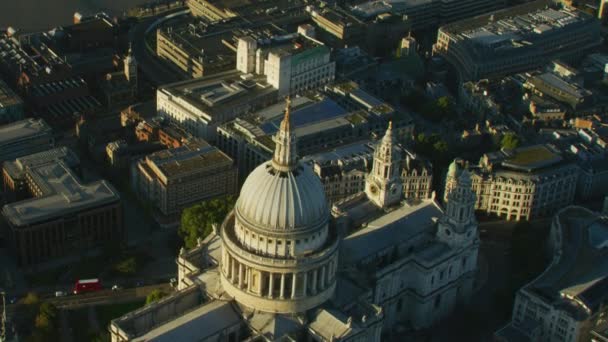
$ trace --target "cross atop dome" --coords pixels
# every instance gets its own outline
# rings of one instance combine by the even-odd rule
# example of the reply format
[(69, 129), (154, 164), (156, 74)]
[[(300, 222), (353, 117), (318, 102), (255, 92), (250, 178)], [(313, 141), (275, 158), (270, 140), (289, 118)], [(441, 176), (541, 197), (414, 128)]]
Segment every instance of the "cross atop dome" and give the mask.
[(291, 101), (288, 96), (286, 99), (286, 105), (284, 117), (280, 125), (280, 128), (274, 138), (275, 144), (276, 144), (272, 164), (275, 169), (279, 171), (288, 172), (294, 169), (297, 163), (297, 156), (295, 134), (291, 129), (291, 116), (290, 118)]

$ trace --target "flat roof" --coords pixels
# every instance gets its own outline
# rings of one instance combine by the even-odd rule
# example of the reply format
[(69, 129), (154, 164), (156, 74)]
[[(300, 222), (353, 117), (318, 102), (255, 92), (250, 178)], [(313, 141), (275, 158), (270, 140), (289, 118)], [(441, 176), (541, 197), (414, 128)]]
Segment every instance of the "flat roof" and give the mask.
[(63, 160), (70, 168), (80, 163), (79, 158), (75, 155), (73, 151), (66, 147), (59, 147), (41, 152), (18, 158), (13, 161), (7, 161), (3, 163), (4, 170), (13, 178), (22, 177), (25, 173), (27, 168), (30, 168), (58, 160)]
[(359, 142), (343, 146), (324, 152), (306, 156), (301, 160), (306, 161), (313, 161), (322, 164), (340, 160), (349, 160), (361, 158), (368, 158), (373, 156), (374, 150), (372, 143), (368, 140), (363, 142)]
[(22, 99), (2, 80), (0, 78), (0, 108), (10, 107), (17, 105), (22, 105), (23, 103)]
[(170, 179), (176, 177), (212, 169), (217, 169), (218, 165), (232, 164), (232, 159), (214, 146), (204, 145), (192, 148), (188, 146), (182, 146), (177, 148), (164, 150), (156, 152), (146, 157), (146, 162), (160, 170), (165, 177)]
[(520, 148), (513, 151), (513, 155), (507, 157), (501, 164), (505, 167), (521, 170), (527, 170), (529, 171), (549, 166), (558, 163), (564, 159), (557, 153), (553, 151), (548, 147), (544, 145), (536, 145), (534, 146)]
[[(344, 108), (339, 105), (333, 100), (327, 98), (318, 102), (305, 106), (301, 108), (297, 108), (291, 112), (292, 127), (296, 127), (296, 130), (302, 127), (313, 124), (327, 121), (344, 116), (347, 112)], [(265, 134), (271, 135), (276, 133), (279, 129), (280, 123), (284, 118), (280, 115), (279, 116), (260, 125)]]
[(210, 76), (184, 81), (162, 86), (159, 90), (182, 100), (204, 112), (208, 116), (213, 117), (216, 111), (222, 111), (241, 106), (246, 106), (251, 103), (254, 99), (273, 94), (279, 91), (266, 83), (266, 77), (256, 77), (252, 75), (246, 75), (237, 70), (231, 70)]
[(196, 341), (201, 341), (226, 329), (241, 323), (241, 317), (235, 312), (230, 301), (215, 300), (206, 303), (193, 310), (186, 313), (149, 331), (143, 335), (133, 339), (134, 342), (154, 341), (159, 342)]
[(23, 120), (0, 126), (0, 147), (5, 146), (23, 139), (27, 139), (37, 135), (51, 134), (52, 131), (49, 125), (42, 119), (35, 119), (31, 118), (29, 119)]
[(544, 82), (554, 88), (558, 89), (562, 92), (570, 96), (580, 99), (584, 97), (592, 95), (590, 91), (577, 85), (573, 83), (568, 82), (562, 78), (552, 73), (547, 72), (536, 76), (532, 76), (529, 81), (532, 84), (536, 86), (538, 81)]
[(12, 225), (18, 227), (34, 224), (104, 205), (118, 202), (120, 198), (117, 191), (105, 180), (98, 181), (87, 184), (82, 184), (70, 168), (62, 161), (56, 161), (32, 168), (28, 171), (33, 181), (41, 191), (42, 196), (4, 205), (2, 210), (3, 214)]

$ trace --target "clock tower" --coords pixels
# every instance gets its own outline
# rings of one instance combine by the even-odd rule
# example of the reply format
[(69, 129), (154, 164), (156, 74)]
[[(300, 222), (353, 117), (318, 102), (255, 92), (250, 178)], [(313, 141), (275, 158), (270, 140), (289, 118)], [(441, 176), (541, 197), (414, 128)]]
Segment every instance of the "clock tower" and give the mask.
[(374, 155), (373, 167), (371, 172), (367, 177), (365, 191), (368, 198), (376, 205), (382, 208), (387, 207), (400, 202), (403, 194), (403, 185), (400, 177), (401, 157), (401, 152), (394, 142), (392, 131), (392, 123), (390, 123), (385, 135), (377, 146)]

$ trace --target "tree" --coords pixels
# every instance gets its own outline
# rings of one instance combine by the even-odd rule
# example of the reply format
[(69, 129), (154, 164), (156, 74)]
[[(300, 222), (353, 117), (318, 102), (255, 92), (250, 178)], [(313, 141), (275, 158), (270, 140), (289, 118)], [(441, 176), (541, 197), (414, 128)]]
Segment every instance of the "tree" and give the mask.
[(181, 220), (181, 224), (179, 228), (178, 233), (184, 240), (185, 247), (189, 249), (195, 247), (199, 238), (203, 239), (211, 233), (213, 224), (220, 224), (235, 205), (235, 196), (225, 196), (218, 198), (205, 201), (201, 203), (185, 209), (182, 213)]
[(120, 273), (125, 274), (133, 274), (136, 272), (137, 268), (137, 263), (135, 257), (130, 257), (120, 262), (118, 262), (115, 266), (115, 270)]
[(511, 132), (505, 134), (501, 140), (501, 148), (506, 149), (516, 149), (519, 145), (520, 142), (518, 137), (515, 133)]
[(38, 304), (40, 300), (37, 294), (33, 292), (30, 292), (24, 297), (23, 302), (26, 305), (33, 305)]
[(34, 320), (34, 328), (31, 334), (27, 340), (30, 341), (54, 341), (58, 340), (57, 317), (58, 312), (56, 307), (52, 303), (45, 302), (39, 306), (37, 315)]
[(159, 300), (167, 295), (166, 293), (165, 293), (159, 289), (156, 289), (151, 292), (150, 292), (146, 298), (146, 305), (150, 304)]

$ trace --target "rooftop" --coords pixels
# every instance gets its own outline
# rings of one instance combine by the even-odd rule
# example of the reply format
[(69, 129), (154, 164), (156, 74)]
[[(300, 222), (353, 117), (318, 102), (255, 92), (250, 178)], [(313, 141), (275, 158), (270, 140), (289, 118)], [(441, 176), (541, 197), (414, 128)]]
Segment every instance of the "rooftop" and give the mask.
[(527, 147), (517, 149), (511, 152), (507, 152), (507, 156), (502, 163), (503, 166), (510, 168), (529, 171), (549, 166), (562, 161), (562, 157), (556, 152), (551, 149), (546, 145), (537, 145), (533, 146)]
[(29, 199), (5, 205), (2, 210), (4, 216), (13, 226), (21, 227), (61, 217), (79, 212), (83, 210), (92, 209), (100, 206), (118, 202), (120, 198), (117, 191), (108, 183), (102, 180), (83, 185), (66, 163), (62, 161), (53, 161), (29, 169), (28, 173), (40, 192), (39, 197)]
[(575, 84), (567, 81), (560, 77), (552, 73), (547, 72), (539, 75), (533, 76), (527, 81), (533, 85), (537, 85), (543, 83), (548, 85), (551, 87), (559, 90), (561, 95), (567, 95), (575, 98), (580, 100), (581, 99), (592, 94), (590, 91)]
[(275, 93), (278, 93), (276, 89), (269, 85), (263, 77), (255, 77), (252, 75), (245, 75), (236, 70), (232, 70), (206, 77), (184, 81), (163, 86), (159, 90), (186, 102), (188, 105), (193, 106), (204, 112), (207, 116), (214, 117), (215, 113), (226, 111), (238, 107), (246, 106), (251, 103), (254, 99)]
[(451, 35), (453, 39), (468, 42), (471, 48), (484, 53), (491, 50), (495, 53), (504, 53), (508, 51), (514, 51), (518, 48), (533, 45), (535, 41), (549, 37), (556, 31), (568, 29), (574, 25), (593, 22), (594, 17), (575, 10), (546, 8), (550, 3), (545, 0), (539, 0), (522, 5), (516, 6), (503, 10), (465, 20), (442, 27), (442, 31)]
[(34, 136), (46, 134), (51, 134), (51, 129), (43, 119), (29, 119), (19, 121), (5, 125), (0, 126), (0, 147), (8, 145)]
[(0, 109), (3, 108), (23, 104), (23, 102), (19, 96), (3, 81), (0, 78)]
[(78, 164), (79, 164), (79, 159), (71, 150), (66, 147), (61, 147), (18, 158), (13, 161), (6, 161), (3, 165), (4, 170), (14, 179), (23, 177), (28, 168), (35, 168), (38, 166), (48, 163), (60, 160), (66, 163), (70, 168)]
[(142, 342), (146, 341), (165, 342), (188, 341), (202, 340), (215, 334), (230, 326), (240, 324), (241, 320), (239, 316), (232, 307), (231, 302), (215, 300), (204, 304), (182, 315), (178, 315), (176, 318), (149, 331), (145, 334), (134, 339), (133, 342)]
[(558, 230), (562, 243), (555, 248), (554, 255), (554, 260), (546, 270), (537, 278), (524, 287), (526, 289), (540, 295), (551, 304), (562, 306), (576, 318), (580, 319), (597, 310), (605, 299), (608, 287), (608, 220), (604, 217), (585, 208), (572, 206), (561, 210), (554, 219), (552, 230)]
[(418, 203), (406, 203), (391, 211), (371, 220), (361, 229), (347, 236), (342, 243), (343, 254), (347, 263), (355, 263), (393, 246), (397, 243), (413, 238), (417, 235), (426, 233), (433, 228), (437, 219), (443, 214), (442, 210), (434, 200), (425, 200)]
[(215, 147), (209, 145), (205, 143), (193, 146), (185, 145), (177, 148), (164, 150), (156, 152), (146, 157), (146, 161), (150, 167), (158, 169), (164, 177), (169, 179), (176, 178), (195, 173), (204, 172), (208, 170), (214, 170), (227, 164), (232, 164), (232, 159)]

